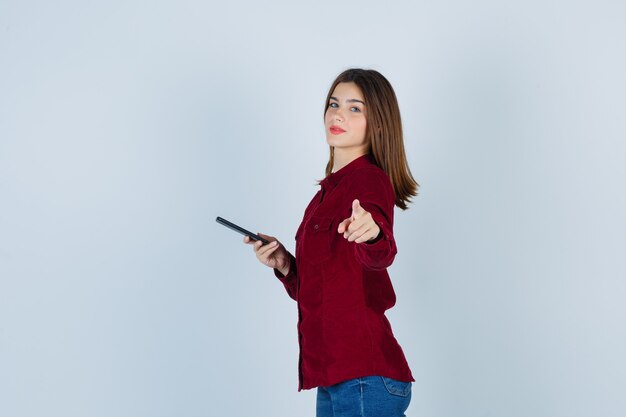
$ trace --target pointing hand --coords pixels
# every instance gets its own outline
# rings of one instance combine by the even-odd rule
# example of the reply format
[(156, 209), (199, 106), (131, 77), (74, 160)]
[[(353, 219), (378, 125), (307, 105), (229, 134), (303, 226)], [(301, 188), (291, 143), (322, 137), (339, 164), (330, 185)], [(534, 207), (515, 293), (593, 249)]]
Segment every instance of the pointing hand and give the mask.
[(361, 206), (359, 200), (355, 199), (352, 204), (352, 212), (351, 216), (340, 223), (338, 227), (338, 233), (343, 233), (343, 235), (349, 242), (362, 243), (375, 239), (381, 231), (379, 227), (373, 219), (370, 213)]

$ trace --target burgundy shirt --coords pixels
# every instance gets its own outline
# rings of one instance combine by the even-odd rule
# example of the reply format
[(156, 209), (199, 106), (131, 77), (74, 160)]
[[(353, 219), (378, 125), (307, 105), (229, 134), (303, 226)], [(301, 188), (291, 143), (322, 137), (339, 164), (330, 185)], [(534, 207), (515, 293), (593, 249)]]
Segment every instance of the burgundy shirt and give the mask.
[[(298, 324), (300, 352), (299, 367), (299, 390), (331, 385), (350, 379), (374, 375), (379, 375), (407, 382), (414, 380), (402, 350), (395, 338), (384, 312), (395, 304), (395, 294), (386, 269), (393, 261), (397, 251), (393, 235), (393, 213), (395, 198), (391, 183), (385, 172), (375, 164), (369, 153), (356, 159), (341, 169), (322, 180), (321, 187), (307, 207), (295, 237), (296, 241), (295, 258), (291, 253), (291, 268), (286, 276), (274, 270), (291, 297), (297, 301), (299, 317)], [(382, 231), (372, 243), (349, 242), (337, 231), (339, 223), (351, 216), (353, 199), (359, 199), (361, 206), (370, 213)]]

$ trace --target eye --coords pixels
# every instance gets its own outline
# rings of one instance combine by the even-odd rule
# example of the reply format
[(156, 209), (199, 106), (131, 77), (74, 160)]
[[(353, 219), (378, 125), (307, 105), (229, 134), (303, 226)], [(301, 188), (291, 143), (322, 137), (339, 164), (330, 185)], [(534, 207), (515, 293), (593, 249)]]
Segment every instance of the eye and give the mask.
[(361, 110), (357, 107), (351, 107), (350, 110), (354, 112), (361, 112)]
[(333, 102), (330, 102), (328, 106), (329, 107), (335, 108), (337, 107), (337, 103)]

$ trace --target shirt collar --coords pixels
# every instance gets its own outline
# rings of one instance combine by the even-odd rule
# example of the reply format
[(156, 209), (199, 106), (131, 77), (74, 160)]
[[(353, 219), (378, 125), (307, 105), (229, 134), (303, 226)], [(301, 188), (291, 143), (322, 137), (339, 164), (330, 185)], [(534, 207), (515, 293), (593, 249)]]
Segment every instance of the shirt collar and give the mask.
[(355, 159), (334, 173), (331, 173), (320, 182), (322, 189), (332, 189), (340, 182), (342, 178), (349, 174), (353, 172), (357, 169), (364, 166), (375, 164), (374, 159), (372, 155), (368, 153), (361, 156)]

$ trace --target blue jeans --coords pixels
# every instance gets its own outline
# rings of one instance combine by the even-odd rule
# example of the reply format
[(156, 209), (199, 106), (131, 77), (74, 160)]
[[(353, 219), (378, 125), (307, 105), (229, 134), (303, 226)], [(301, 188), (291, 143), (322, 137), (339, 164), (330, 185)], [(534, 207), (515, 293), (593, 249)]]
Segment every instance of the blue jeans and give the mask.
[(411, 382), (403, 382), (380, 376), (370, 376), (348, 380), (328, 387), (317, 387), (317, 417), (405, 417), (404, 413), (409, 405), (411, 397)]

